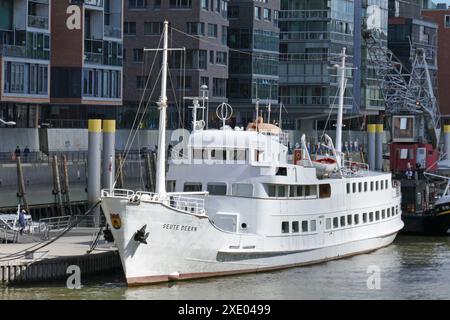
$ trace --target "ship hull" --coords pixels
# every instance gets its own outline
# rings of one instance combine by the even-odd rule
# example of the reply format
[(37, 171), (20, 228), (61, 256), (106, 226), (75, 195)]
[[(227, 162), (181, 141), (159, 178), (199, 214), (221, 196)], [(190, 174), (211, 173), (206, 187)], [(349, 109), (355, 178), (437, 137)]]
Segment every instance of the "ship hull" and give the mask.
[(402, 216), (405, 226), (400, 232), (406, 234), (411, 234), (429, 236), (444, 236), (449, 235), (448, 231), (450, 228), (450, 211), (448, 212), (439, 213), (435, 213), (413, 214), (406, 214)]
[[(387, 246), (393, 242), (397, 233), (403, 226), (399, 216), (375, 230), (352, 231), (355, 238), (329, 244), (323, 235), (317, 235), (317, 241), (295, 247), (289, 245), (293, 240), (286, 237), (270, 237), (251, 234), (228, 232), (217, 228), (207, 216), (195, 215), (176, 210), (161, 203), (141, 203), (137, 205), (130, 205), (126, 199), (104, 198), (102, 204), (108, 223), (113, 226), (112, 231), (121, 259), (127, 284), (133, 286), (172, 281), (268, 271), (318, 263), (372, 251)], [(136, 231), (144, 227), (148, 237), (145, 244), (135, 240)], [(120, 213), (120, 224), (116, 223), (118, 213)], [(116, 221), (111, 221), (114, 216)]]

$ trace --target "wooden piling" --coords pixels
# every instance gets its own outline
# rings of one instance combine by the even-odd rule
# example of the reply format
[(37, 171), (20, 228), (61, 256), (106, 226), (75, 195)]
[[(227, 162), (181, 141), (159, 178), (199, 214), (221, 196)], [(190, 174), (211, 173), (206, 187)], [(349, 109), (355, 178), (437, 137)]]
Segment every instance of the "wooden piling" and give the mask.
[(65, 203), (66, 207), (68, 207), (69, 213), (71, 215), (73, 214), (72, 209), (70, 198), (69, 178), (68, 170), (67, 159), (66, 155), (63, 155), (63, 165), (64, 185), (64, 191), (63, 191)]
[(152, 158), (148, 152), (146, 155), (145, 162), (145, 166), (147, 187), (148, 191), (153, 192), (154, 192), (155, 181), (154, 180), (154, 173), (152, 169), (153, 168), (152, 159)]
[(55, 197), (56, 202), (60, 209), (60, 214), (63, 215), (65, 214), (64, 204), (63, 203), (61, 195), (61, 188), (59, 171), (58, 164), (58, 160), (56, 155), (54, 155), (52, 164), (53, 174), (53, 185), (54, 183), (53, 193)]
[(121, 153), (120, 153), (116, 159), (117, 165), (116, 163), (117, 173), (117, 180), (116, 187), (119, 189), (124, 188), (123, 168), (123, 157)]
[(18, 187), (18, 191), (17, 195), (19, 199), (20, 202), (27, 212), (29, 212), (29, 209), (26, 198), (25, 186), (24, 181), (23, 172), (20, 155), (16, 159), (17, 167)]

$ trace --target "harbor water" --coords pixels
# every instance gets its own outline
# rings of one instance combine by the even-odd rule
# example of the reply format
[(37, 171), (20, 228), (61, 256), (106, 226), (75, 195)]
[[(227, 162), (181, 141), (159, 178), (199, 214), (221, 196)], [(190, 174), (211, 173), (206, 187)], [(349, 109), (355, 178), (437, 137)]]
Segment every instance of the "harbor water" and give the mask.
[(0, 299), (18, 299), (22, 300), (37, 299), (102, 299), (196, 299), (200, 300), (209, 299), (255, 299), (259, 300), (270, 299), (387, 299), (450, 299), (450, 237), (432, 238), (400, 235), (392, 245), (370, 253), (310, 266), (273, 272), (188, 281), (134, 288), (127, 288), (121, 274), (116, 273), (81, 279), (82, 285), (81, 289), (68, 289), (64, 281), (25, 287), (21, 286), (12, 287), (0, 286)]

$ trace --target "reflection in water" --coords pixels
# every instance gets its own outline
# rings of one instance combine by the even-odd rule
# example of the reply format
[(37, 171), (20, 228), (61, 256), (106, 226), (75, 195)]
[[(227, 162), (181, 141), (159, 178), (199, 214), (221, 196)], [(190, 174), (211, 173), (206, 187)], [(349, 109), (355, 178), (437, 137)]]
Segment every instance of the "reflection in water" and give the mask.
[[(52, 286), (28, 287), (0, 287), (0, 299), (174, 299), (346, 299), (450, 299), (450, 238), (433, 238), (400, 236), (393, 245), (371, 253), (312, 266), (297, 268), (274, 272), (172, 283), (135, 288), (127, 288), (121, 276), (116, 274), (87, 279), (82, 279), (83, 288), (79, 290), (67, 290), (63, 281)], [(366, 272), (369, 266), (379, 266), (381, 273), (381, 290), (368, 290), (367, 279), (371, 275)]]

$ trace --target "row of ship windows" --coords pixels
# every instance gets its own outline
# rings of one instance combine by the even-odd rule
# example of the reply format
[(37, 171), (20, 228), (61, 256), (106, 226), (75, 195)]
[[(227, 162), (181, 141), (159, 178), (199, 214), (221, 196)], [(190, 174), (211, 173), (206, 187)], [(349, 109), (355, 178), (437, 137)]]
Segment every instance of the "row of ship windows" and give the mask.
[[(381, 220), (393, 217), (399, 214), (398, 206), (393, 207), (373, 212), (335, 217), (326, 219), (325, 230), (338, 229), (347, 226), (363, 224)], [(293, 221), (291, 225), (291, 231), (290, 229), (290, 225), (288, 221), (283, 221), (281, 224), (281, 231), (283, 234), (290, 233), (299, 233), (300, 231), (299, 225), (300, 227), (299, 221)], [(316, 220), (302, 220), (301, 223), (301, 233), (316, 232)]]
[[(268, 197), (280, 198), (284, 198), (288, 197), (293, 198), (313, 199), (320, 198), (329, 198), (331, 195), (331, 184), (309, 185), (275, 185), (269, 184), (265, 185)], [(253, 184), (232, 184), (231, 194), (234, 196), (249, 197), (253, 196)], [(207, 183), (206, 191), (208, 191), (210, 195), (227, 195), (227, 184), (219, 182)], [(203, 188), (203, 184), (200, 182), (185, 182), (183, 190), (185, 192), (200, 192)], [(167, 188), (170, 192), (175, 191), (175, 180), (172, 183), (168, 183)]]
[[(363, 184), (363, 182), (356, 183), (356, 182), (351, 183), (347, 183), (347, 194), (359, 192), (368, 192), (369, 190), (369, 184), (366, 180)], [(386, 189), (387, 191), (389, 184), (388, 179), (384, 180), (374, 181), (370, 181), (370, 191), (376, 191)]]

